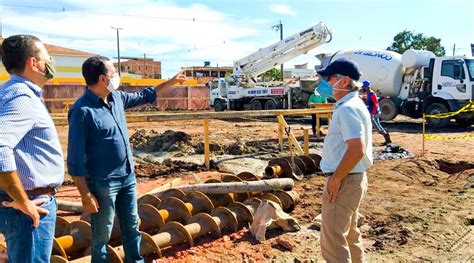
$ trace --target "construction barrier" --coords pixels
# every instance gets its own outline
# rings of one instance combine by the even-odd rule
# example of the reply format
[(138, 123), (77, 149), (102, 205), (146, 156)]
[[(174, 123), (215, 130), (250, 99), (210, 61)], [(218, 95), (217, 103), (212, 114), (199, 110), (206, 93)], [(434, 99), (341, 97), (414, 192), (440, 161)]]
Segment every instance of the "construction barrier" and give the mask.
[(423, 130), (422, 134), (423, 138), (422, 153), (423, 155), (425, 151), (425, 139), (436, 140), (451, 140), (470, 139), (474, 138), (474, 134), (470, 134), (466, 135), (449, 137), (430, 134), (425, 134), (426, 128), (426, 118), (435, 118), (439, 119), (444, 118), (450, 118), (457, 115), (461, 113), (469, 112), (473, 112), (474, 110), (474, 104), (471, 100), (469, 103), (457, 111), (453, 112), (425, 115), (427, 114), (423, 113), (422, 130)]

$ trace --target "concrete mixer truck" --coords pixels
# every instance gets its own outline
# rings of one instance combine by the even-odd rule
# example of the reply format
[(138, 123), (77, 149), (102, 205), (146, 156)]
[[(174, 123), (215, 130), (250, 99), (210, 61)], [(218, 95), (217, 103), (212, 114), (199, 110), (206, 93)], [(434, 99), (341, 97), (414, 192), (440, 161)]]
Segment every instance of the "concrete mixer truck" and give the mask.
[[(321, 61), (321, 67), (325, 67), (332, 61), (342, 57), (350, 58), (357, 62), (363, 74), (362, 79), (371, 81), (373, 88), (381, 95), (380, 105), (382, 113), (381, 118), (385, 120), (391, 120), (400, 114), (414, 118), (421, 118), (423, 113), (430, 114), (436, 114), (457, 111), (474, 99), (474, 57), (456, 56), (436, 57), (431, 51), (415, 50), (407, 50), (401, 55), (395, 52), (383, 50), (368, 50), (360, 49), (354, 50), (337, 52), (333, 54), (320, 54), (315, 56)], [(452, 117), (462, 126), (469, 126), (474, 124), (474, 111), (461, 113)], [(427, 118), (428, 124), (433, 127), (443, 127), (449, 123), (450, 118)]]

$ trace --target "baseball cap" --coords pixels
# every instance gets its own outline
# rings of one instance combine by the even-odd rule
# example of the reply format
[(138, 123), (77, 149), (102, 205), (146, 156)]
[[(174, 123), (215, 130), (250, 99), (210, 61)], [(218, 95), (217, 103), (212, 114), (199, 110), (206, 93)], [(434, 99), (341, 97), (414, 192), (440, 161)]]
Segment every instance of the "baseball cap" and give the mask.
[(317, 70), (318, 74), (324, 77), (335, 75), (337, 74), (350, 77), (352, 79), (357, 81), (359, 80), (362, 73), (361, 73), (357, 64), (355, 61), (345, 58), (339, 58), (330, 64), (326, 67), (322, 69)]

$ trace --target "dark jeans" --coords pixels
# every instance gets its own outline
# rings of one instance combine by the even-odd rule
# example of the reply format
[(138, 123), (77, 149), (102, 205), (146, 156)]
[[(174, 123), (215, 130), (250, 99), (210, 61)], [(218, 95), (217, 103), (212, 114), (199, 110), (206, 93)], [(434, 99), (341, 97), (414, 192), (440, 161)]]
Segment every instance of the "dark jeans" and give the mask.
[[(0, 205), (0, 232), (5, 236), (7, 247), (7, 251), (9, 262), (35, 262), (50, 262), (53, 241), (55, 230), (55, 225), (57, 208), (56, 197), (47, 195), (29, 195), (30, 200), (44, 198), (48, 200), (40, 206), (50, 212), (46, 215), (40, 213), (40, 223), (38, 228), (34, 228), (32, 219), (20, 211), (13, 208), (7, 208)], [(1, 194), (0, 197), (0, 204), (4, 201), (12, 201), (8, 195)]]
[(111, 235), (115, 213), (117, 214), (120, 223), (121, 237), (122, 242), (125, 253), (125, 262), (143, 262), (143, 258), (140, 255), (140, 249), (141, 235), (138, 229), (138, 218), (136, 188), (136, 177), (132, 174), (130, 176), (105, 180), (95, 180), (87, 179), (87, 183), (90, 191), (96, 198), (99, 204), (99, 213), (91, 214), (92, 236), (92, 262), (108, 262), (107, 246)]

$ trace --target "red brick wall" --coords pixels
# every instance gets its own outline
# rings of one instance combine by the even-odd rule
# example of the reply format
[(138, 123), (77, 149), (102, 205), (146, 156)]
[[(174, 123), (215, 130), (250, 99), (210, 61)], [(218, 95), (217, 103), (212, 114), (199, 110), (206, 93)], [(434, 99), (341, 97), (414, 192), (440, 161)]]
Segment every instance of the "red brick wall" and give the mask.
[[(161, 110), (190, 110), (209, 109), (209, 89), (205, 86), (176, 86), (163, 94), (159, 94), (156, 106)], [(79, 85), (45, 85), (43, 93), (43, 98), (47, 100), (50, 99), (77, 99), (85, 92), (85, 86)], [(62, 112), (65, 106), (64, 102), (58, 101), (46, 101), (45, 104), (51, 112)], [(136, 92), (145, 88), (142, 86), (122, 86), (120, 89), (127, 92)]]

